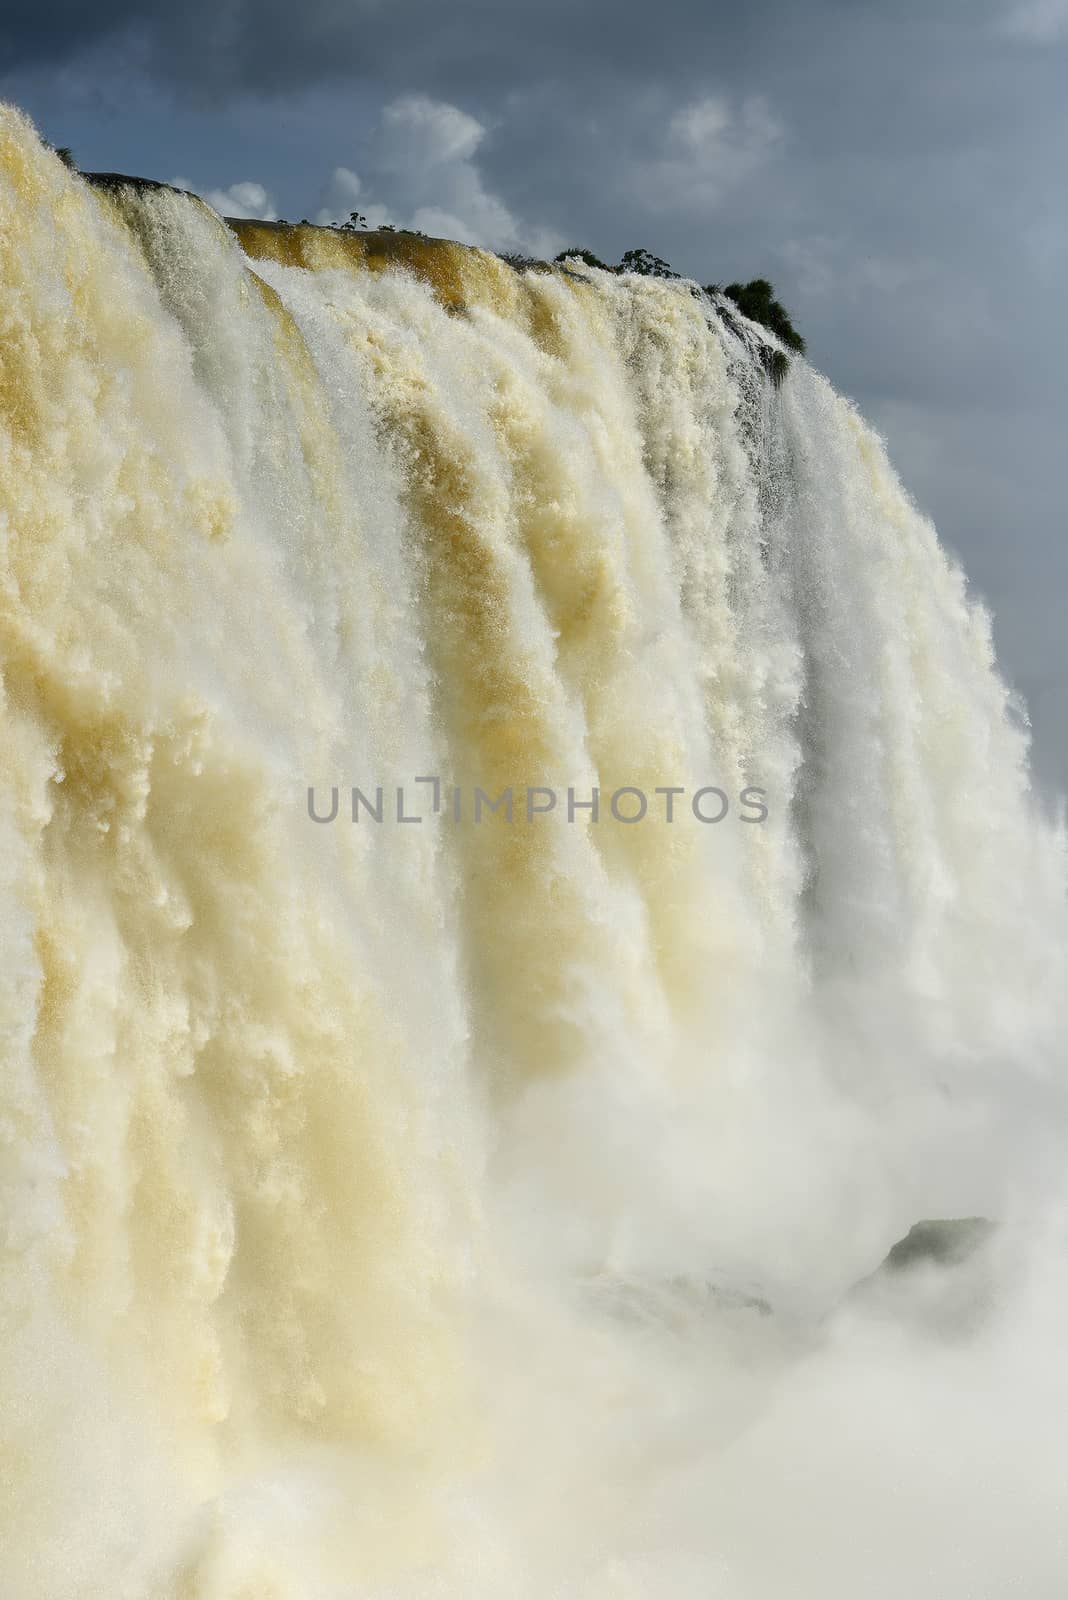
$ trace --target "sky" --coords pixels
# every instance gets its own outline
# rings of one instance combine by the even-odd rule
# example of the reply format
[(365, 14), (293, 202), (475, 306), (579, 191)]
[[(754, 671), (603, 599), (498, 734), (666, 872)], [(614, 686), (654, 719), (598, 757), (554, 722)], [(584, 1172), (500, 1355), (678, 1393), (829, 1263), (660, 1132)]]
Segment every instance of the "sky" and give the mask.
[(701, 282), (768, 276), (808, 340), (810, 357), (885, 435), (902, 478), (993, 611), (1001, 670), (1031, 709), (1036, 779), (1047, 797), (1068, 790), (1068, 635), (1061, 622), (1068, 581), (1068, 516), (1061, 473), (1068, 416), (1068, 0), (566, 0), (301, 0), (196, 0), (159, 10), (127, 0), (5, 0), (0, 17), (0, 96), (24, 107), (51, 142), (71, 145), (82, 169), (125, 171), (192, 186), (228, 214), (329, 220), (352, 212), (494, 247), (543, 254), (580, 244), (613, 261), (628, 247), (649, 248)]

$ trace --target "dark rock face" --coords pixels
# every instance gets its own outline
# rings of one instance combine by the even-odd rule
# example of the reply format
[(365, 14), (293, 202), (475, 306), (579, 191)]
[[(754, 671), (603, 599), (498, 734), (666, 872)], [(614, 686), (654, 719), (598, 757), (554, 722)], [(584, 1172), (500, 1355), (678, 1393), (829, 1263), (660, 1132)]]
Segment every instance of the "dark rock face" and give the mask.
[(913, 1225), (908, 1234), (894, 1245), (883, 1262), (881, 1270), (896, 1274), (924, 1263), (947, 1267), (963, 1264), (994, 1234), (996, 1224), (981, 1216), (946, 1220), (923, 1220)]
[(996, 1224), (982, 1216), (951, 1219), (926, 1219), (917, 1223), (894, 1245), (878, 1268), (849, 1291), (843, 1308), (909, 1327), (925, 1336), (954, 1340), (973, 1336), (995, 1309), (999, 1296), (997, 1259), (990, 1246), (996, 1233)]
[(85, 181), (98, 188), (108, 191), (117, 191), (125, 189), (144, 191), (167, 191), (175, 193), (188, 193), (188, 191), (178, 189), (173, 185), (155, 180), (112, 172), (96, 173), (85, 172), (80, 174)]

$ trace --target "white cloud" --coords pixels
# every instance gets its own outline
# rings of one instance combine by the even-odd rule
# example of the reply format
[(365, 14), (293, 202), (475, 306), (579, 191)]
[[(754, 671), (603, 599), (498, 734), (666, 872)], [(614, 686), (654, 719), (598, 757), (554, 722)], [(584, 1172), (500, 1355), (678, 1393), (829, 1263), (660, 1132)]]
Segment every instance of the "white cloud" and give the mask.
[(1052, 42), (1062, 37), (1068, 37), (1068, 0), (1013, 0), (999, 24), (999, 31), (1008, 35), (1040, 44)]
[(187, 179), (179, 177), (171, 180), (175, 187), (188, 190), (199, 195), (209, 205), (224, 217), (273, 221), (279, 218), (273, 197), (262, 184), (254, 181), (244, 181), (236, 183), (226, 190), (216, 189), (201, 190)]
[(524, 225), (485, 183), (475, 157), (488, 132), (483, 123), (456, 106), (416, 95), (405, 95), (388, 104), (367, 147), (362, 176), (347, 167), (337, 167), (322, 193), (318, 222), (346, 221), (352, 210), (359, 210), (373, 227), (385, 222), (494, 249), (552, 254), (564, 242), (553, 231)]
[[(543, 255), (553, 255), (565, 241), (551, 229), (528, 226), (515, 216), (502, 199), (487, 188), (475, 157), (489, 130), (475, 118), (456, 106), (417, 95), (404, 95), (387, 105), (365, 150), (360, 173), (347, 166), (337, 166), (323, 185), (313, 219), (321, 225), (347, 222), (354, 211), (363, 215), (372, 229), (386, 223), (497, 250), (512, 250)], [(174, 180), (177, 186), (193, 189), (223, 215), (276, 221), (278, 214), (273, 196), (259, 183), (242, 181), (225, 190), (198, 190), (185, 180)]]
[(484, 139), (486, 130), (475, 118), (449, 103), (431, 101), (427, 96), (402, 96), (385, 107), (381, 121), (385, 164), (399, 171), (421, 170), (427, 171), (440, 167), (469, 162)]
[(363, 183), (357, 174), (349, 168), (341, 166), (335, 168), (323, 189), (314, 220), (322, 226), (348, 221), (353, 212), (358, 212), (366, 218), (369, 227), (376, 228), (393, 221), (388, 208), (366, 197)]
[(694, 101), (674, 113), (669, 120), (659, 156), (640, 162), (633, 178), (650, 210), (704, 211), (718, 204), (733, 190), (752, 178), (772, 157), (786, 132), (763, 96), (748, 96), (736, 105), (724, 94), (711, 94)]
[(707, 97), (684, 108), (673, 116), (669, 125), (669, 136), (675, 144), (692, 152), (697, 158), (715, 152), (731, 128), (734, 119), (729, 104), (723, 95)]

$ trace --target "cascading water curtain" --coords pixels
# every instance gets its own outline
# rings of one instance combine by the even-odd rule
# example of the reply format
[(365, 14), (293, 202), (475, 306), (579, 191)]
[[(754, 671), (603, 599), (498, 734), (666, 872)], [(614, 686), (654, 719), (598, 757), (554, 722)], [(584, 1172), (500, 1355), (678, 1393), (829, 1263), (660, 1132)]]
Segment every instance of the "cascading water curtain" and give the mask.
[[(0, 113), (0, 1579), (4, 1600), (847, 1600), (1061, 1599), (1066, 1316), (1055, 1148), (1065, 1124), (1065, 849), (1028, 788), (1025, 732), (993, 664), (989, 623), (860, 417), (797, 357), (777, 388), (761, 362), (762, 334), (679, 282), (574, 269), (530, 271), (449, 242), (223, 222), (189, 195), (86, 183), (9, 108)], [(973, 1216), (998, 1224), (967, 1262), (869, 1276), (915, 1221)]]

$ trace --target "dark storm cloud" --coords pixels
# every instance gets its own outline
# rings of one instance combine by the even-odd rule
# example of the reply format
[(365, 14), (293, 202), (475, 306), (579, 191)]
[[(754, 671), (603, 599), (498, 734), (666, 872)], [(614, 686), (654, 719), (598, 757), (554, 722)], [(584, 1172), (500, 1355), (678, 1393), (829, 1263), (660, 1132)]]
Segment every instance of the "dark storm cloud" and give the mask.
[[(121, 105), (134, 61), (140, 84), (212, 133), (210, 159), (188, 141), (158, 173), (225, 188), (242, 179), (264, 183), (290, 215), (309, 212), (335, 166), (360, 174), (364, 195), (399, 214), (419, 204), (469, 223), (495, 217), (499, 240), (513, 218), (520, 236), (587, 244), (608, 258), (643, 244), (702, 281), (768, 274), (808, 335), (812, 358), (884, 429), (904, 477), (995, 607), (999, 648), (1008, 674), (1033, 696), (1039, 770), (1068, 786), (1068, 655), (1054, 613), (1068, 570), (1058, 448), (1068, 422), (1062, 375), (1068, 362), (1061, 288), (1068, 270), (1068, 223), (1063, 196), (1068, 0), (658, 0), (547, 0), (521, 5), (492, 0), (205, 0), (154, 12), (117, 0), (93, 7), (15, 0), (0, 19), (0, 72), (13, 99), (31, 68), (37, 82), (64, 63), (95, 88), (114, 70)], [(368, 130), (397, 96), (424, 96), (477, 121), (483, 133), (448, 170), (428, 164), (418, 189)], [(149, 124), (130, 87), (129, 165), (138, 166), (138, 131)]]
[[(147, 7), (132, 0), (113, 0), (87, 7), (76, 0), (15, 1), (6, 5), (0, 30), (0, 71), (69, 58), (88, 45), (132, 29), (151, 48), (156, 75), (194, 89), (211, 83), (255, 91), (285, 91), (341, 75), (372, 73), (381, 83), (472, 92), (536, 79), (609, 79), (669, 72), (722, 71), (766, 52), (769, 44), (793, 50), (832, 30), (887, 9), (876, 0), (826, 0), (800, 7), (781, 0), (749, 0), (749, 4), (711, 5), (705, 0), (663, 0), (659, 5), (611, 0), (541, 0), (536, 6), (491, 0), (310, 0), (295, 8), (290, 0), (190, 0), (186, 5)], [(977, 13), (970, 0), (953, 0), (942, 8), (946, 29)], [(900, 0), (893, 14), (902, 27), (928, 13), (922, 0)]]
[(33, 4), (31, 0), (7, 0), (0, 15), (0, 71), (6, 72), (44, 62), (58, 63), (78, 54), (80, 50), (129, 26), (137, 13), (137, 5), (130, 0), (114, 0), (106, 6), (87, 6), (77, 0), (48, 0), (48, 4)]

